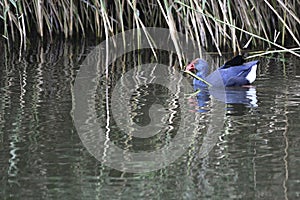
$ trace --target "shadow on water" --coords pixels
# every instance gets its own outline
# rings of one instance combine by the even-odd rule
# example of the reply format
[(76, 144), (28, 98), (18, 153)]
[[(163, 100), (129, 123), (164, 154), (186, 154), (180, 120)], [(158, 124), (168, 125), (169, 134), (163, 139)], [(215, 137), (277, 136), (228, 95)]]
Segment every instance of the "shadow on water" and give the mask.
[[(226, 114), (223, 129), (217, 136), (217, 143), (206, 157), (201, 156), (201, 149), (209, 128), (208, 123), (212, 107), (219, 94), (215, 91), (208, 94), (203, 91), (196, 96), (187, 98), (192, 107), (191, 112), (196, 112), (202, 109), (206, 112), (198, 112), (195, 120), (191, 122), (191, 126), (195, 126), (191, 146), (184, 155), (167, 167), (157, 171), (141, 174), (124, 173), (104, 166), (89, 154), (81, 142), (73, 125), (72, 112), (72, 104), (74, 80), (81, 63), (94, 44), (84, 41), (78, 43), (58, 42), (51, 44), (37, 44), (20, 57), (18, 51), (8, 54), (6, 49), (0, 57), (0, 199), (16, 198), (39, 199), (47, 198), (82, 199), (120, 199), (148, 198), (153, 199), (176, 199), (223, 198), (254, 199), (258, 198), (269, 199), (294, 199), (298, 197), (300, 176), (298, 172), (300, 159), (299, 143), (300, 101), (300, 71), (299, 60), (293, 57), (286, 57), (284, 63), (277, 59), (267, 59), (262, 61), (258, 70), (258, 78), (253, 87), (226, 89)], [(175, 98), (162, 88), (139, 88), (132, 98), (133, 121), (142, 125), (150, 122), (147, 114), (150, 103), (161, 101), (171, 102)], [(119, 59), (111, 66), (108, 94), (111, 94), (113, 86), (120, 77), (134, 65), (153, 62), (151, 51), (132, 52)], [(103, 76), (97, 89), (96, 106), (98, 117), (105, 122), (107, 118), (106, 107), (106, 94)], [(132, 148), (127, 136), (115, 131), (111, 139), (128, 149)], [(176, 59), (162, 51), (158, 61), (171, 66), (176, 65)], [(162, 145), (161, 138), (156, 136), (145, 148), (157, 148), (155, 141)], [(214, 64), (218, 66), (225, 61), (215, 57)], [(109, 129), (116, 130), (115, 124), (111, 122)], [(170, 126), (175, 126), (178, 121), (174, 120)], [(160, 99), (154, 98), (151, 92), (156, 96), (161, 95)], [(173, 137), (163, 139), (167, 141)], [(144, 147), (139, 146), (139, 151)]]

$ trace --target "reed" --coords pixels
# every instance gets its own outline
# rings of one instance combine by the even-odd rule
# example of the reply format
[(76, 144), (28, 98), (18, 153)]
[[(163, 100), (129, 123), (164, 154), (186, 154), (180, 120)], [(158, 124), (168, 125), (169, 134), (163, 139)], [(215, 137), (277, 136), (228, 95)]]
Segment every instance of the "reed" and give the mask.
[(150, 0), (118, 0), (114, 1), (102, 0), (23, 0), (2, 0), (0, 4), (0, 28), (1, 34), (8, 44), (17, 43), (24, 49), (29, 41), (28, 36), (36, 33), (42, 38), (51, 38), (56, 35), (62, 35), (66, 38), (84, 36), (91, 32), (99, 38), (107, 38), (111, 35), (133, 28), (140, 28), (145, 31), (147, 26), (169, 28), (172, 39), (178, 52), (176, 32), (178, 31), (186, 33), (196, 41), (197, 45), (212, 51), (216, 51), (220, 54), (224, 51), (240, 52), (244, 49), (264, 49), (273, 48), (300, 56), (293, 49), (300, 46), (300, 18), (300, 4), (299, 0), (265, 0), (261, 1), (249, 0)]

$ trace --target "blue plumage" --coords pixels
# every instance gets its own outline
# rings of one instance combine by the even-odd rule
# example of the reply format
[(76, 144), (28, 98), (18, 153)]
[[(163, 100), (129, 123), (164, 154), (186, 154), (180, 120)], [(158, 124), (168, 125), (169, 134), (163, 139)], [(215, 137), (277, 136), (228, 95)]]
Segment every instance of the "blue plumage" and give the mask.
[[(237, 86), (248, 85), (254, 82), (256, 78), (256, 72), (257, 66), (259, 62), (258, 60), (245, 63), (241, 56), (237, 56), (231, 60), (227, 62), (215, 71), (208, 75), (208, 63), (201, 59), (197, 59), (192, 62), (187, 66), (186, 70), (196, 70), (196, 75), (205, 80), (211, 84), (216, 87), (220, 87), (224, 86), (226, 87)], [(200, 80), (194, 78), (194, 85), (203, 87), (207, 85)]]

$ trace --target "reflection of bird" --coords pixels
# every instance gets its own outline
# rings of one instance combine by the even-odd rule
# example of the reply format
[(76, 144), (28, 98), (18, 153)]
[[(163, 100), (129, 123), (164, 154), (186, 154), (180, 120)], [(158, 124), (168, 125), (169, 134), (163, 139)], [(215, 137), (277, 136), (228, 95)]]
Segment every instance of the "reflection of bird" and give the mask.
[(212, 88), (203, 88), (195, 87), (195, 89), (199, 89), (199, 90), (196, 97), (197, 97), (197, 101), (199, 109), (198, 111), (202, 113), (202, 112), (206, 112), (208, 111), (206, 107), (211, 98), (209, 97), (212, 97), (216, 99), (229, 105), (242, 105), (245, 107), (254, 108), (258, 106), (257, 103), (258, 99), (257, 101), (256, 91), (255, 87), (229, 87), (224, 89), (211, 87)]
[[(259, 62), (258, 60), (245, 63), (245, 61), (241, 55), (238, 55), (227, 62), (222, 66), (213, 72), (208, 76), (208, 63), (202, 59), (197, 58), (190, 63), (186, 68), (187, 71), (192, 71), (196, 70), (196, 75), (216, 87), (220, 87), (224, 86), (226, 87), (247, 85), (253, 83), (256, 78), (256, 72), (257, 66)], [(194, 86), (198, 86), (202, 87), (207, 85), (204, 82), (195, 78), (194, 81)]]
[(256, 88), (252, 86), (250, 87), (229, 87), (224, 89), (226, 90), (211, 89), (210, 91), (210, 95), (211, 95), (215, 98), (227, 104), (242, 104), (246, 106), (247, 107), (255, 107), (259, 106), (257, 104)]

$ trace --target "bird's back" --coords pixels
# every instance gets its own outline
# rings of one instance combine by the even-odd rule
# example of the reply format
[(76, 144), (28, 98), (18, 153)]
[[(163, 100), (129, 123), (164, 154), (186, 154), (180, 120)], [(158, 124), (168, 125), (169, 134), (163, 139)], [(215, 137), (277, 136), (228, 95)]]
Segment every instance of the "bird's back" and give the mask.
[[(220, 68), (216, 70), (208, 76), (206, 78), (207, 81), (213, 85), (217, 87), (231, 86), (236, 85), (242, 85), (246, 83), (246, 78), (249, 74), (254, 66), (258, 64), (258, 60), (254, 61), (253, 61), (245, 63), (241, 65), (235, 66), (229, 66), (223, 67), (226, 65), (221, 66)], [(256, 75), (256, 69), (254, 71), (255, 74), (253, 76)], [(238, 83), (234, 83), (235, 80)], [(252, 79), (256, 77), (256, 76), (255, 77), (251, 77)], [(230, 84), (228, 83), (231, 82)]]

